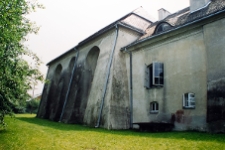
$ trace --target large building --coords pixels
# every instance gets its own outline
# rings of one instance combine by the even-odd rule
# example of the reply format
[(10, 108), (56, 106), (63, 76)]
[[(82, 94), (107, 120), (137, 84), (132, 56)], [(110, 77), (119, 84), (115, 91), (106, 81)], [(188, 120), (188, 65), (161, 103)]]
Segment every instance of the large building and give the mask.
[(225, 48), (224, 44), (225, 38), (225, 0), (190, 0), (190, 6), (173, 14), (164, 9), (159, 9), (159, 21), (154, 21), (141, 7), (126, 15), (82, 41), (76, 46), (48, 63), (49, 68), (47, 78), (51, 82), (44, 86), (42, 98), (37, 117), (68, 123), (75, 123), (84, 124), (95, 127), (103, 127), (109, 129), (127, 129), (132, 127), (139, 128), (135, 123), (151, 122), (164, 123), (170, 123), (174, 124), (174, 130), (196, 130), (218, 132), (225, 132)]

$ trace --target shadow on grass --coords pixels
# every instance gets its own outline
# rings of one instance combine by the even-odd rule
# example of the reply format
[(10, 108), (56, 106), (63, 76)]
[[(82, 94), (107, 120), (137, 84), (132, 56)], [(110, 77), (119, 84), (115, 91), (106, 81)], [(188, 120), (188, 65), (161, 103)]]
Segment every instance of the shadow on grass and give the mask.
[(0, 129), (0, 134), (6, 134), (8, 132), (7, 129)]
[(35, 124), (41, 126), (47, 127), (49, 128), (53, 128), (59, 130), (66, 130), (64, 131), (74, 130), (78, 131), (89, 130), (89, 128), (88, 127), (84, 127), (80, 125), (71, 124), (67, 124), (63, 123), (50, 121), (51, 120), (42, 119), (34, 117), (30, 118), (26, 117), (16, 117), (16, 119), (30, 123)]
[(16, 117), (16, 119), (41, 126), (48, 127), (46, 128), (51, 128), (64, 131), (78, 131), (99, 132), (103, 134), (111, 134), (123, 136), (128, 136), (156, 138), (160, 138), (179, 139), (195, 141), (213, 141), (225, 144), (225, 134), (214, 134), (199, 132), (192, 131), (180, 132), (176, 131), (170, 132), (153, 132), (155, 133), (149, 132), (140, 132), (136, 130), (108, 130), (106, 129), (89, 127), (81, 125), (73, 124), (68, 124), (50, 121), (49, 120), (41, 119), (33, 117), (34, 118), (22, 117)]

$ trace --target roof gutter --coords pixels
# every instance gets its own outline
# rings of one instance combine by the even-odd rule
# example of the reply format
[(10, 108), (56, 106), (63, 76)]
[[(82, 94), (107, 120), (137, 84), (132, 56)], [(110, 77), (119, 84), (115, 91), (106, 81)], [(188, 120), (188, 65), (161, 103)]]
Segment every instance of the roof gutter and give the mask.
[(92, 35), (86, 39), (81, 42), (73, 48), (67, 51), (61, 55), (59, 56), (47, 63), (47, 66), (51, 64), (53, 62), (57, 60), (64, 55), (70, 52), (71, 51), (73, 51), (73, 49), (77, 49), (83, 45), (87, 42), (96, 37), (96, 36), (100, 36), (98, 35), (103, 34), (109, 30), (113, 29), (115, 26), (121, 26), (128, 29), (132, 30), (138, 33), (143, 35), (144, 33), (144, 32), (134, 27), (123, 24), (120, 22), (115, 22), (115, 24), (111, 25), (111, 27), (108, 26), (108, 28), (104, 30), (105, 29), (103, 29), (96, 33)]
[(146, 32), (143, 32), (143, 31), (132, 26), (128, 25), (124, 23), (118, 22), (117, 25), (121, 26), (128, 29), (135, 31), (138, 33), (142, 34), (142, 35)]
[[(154, 38), (159, 37), (166, 34), (170, 33), (176, 30), (181, 29), (188, 26), (199, 22), (203, 20), (208, 19), (213, 16), (216, 15), (217, 15), (221, 14), (225, 12), (225, 8), (224, 10), (214, 13), (199, 19), (193, 21), (181, 26), (175, 28), (164, 32), (156, 35), (150, 36), (138, 41), (134, 42), (130, 44), (125, 47), (121, 48), (121, 51), (124, 52), (125, 50), (142, 43), (148, 40), (150, 40)], [(224, 19), (224, 16), (223, 17)]]

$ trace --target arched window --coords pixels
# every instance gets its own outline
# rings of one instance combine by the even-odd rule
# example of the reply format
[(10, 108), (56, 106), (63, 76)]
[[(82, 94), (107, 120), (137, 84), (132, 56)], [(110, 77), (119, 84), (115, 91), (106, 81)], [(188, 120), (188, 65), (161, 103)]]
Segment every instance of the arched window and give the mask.
[(159, 106), (157, 102), (151, 102), (150, 105), (150, 113), (158, 113), (159, 109)]
[(162, 22), (164, 23), (160, 23), (159, 26), (158, 24), (155, 30), (154, 34), (158, 34), (158, 33), (166, 31), (171, 29), (173, 27), (171, 25), (165, 22)]

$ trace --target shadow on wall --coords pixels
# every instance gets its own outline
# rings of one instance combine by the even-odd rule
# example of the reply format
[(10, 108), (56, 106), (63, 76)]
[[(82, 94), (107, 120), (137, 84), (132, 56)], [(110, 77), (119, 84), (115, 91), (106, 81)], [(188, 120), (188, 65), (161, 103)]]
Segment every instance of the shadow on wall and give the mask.
[(52, 118), (54, 114), (53, 113), (55, 108), (54, 107), (58, 98), (59, 96), (60, 98), (59, 92), (58, 94), (59, 89), (58, 84), (59, 84), (59, 80), (62, 72), (62, 68), (63, 69), (61, 64), (58, 64), (54, 72), (54, 76), (51, 82), (50, 88), (48, 96), (46, 105), (46, 109), (45, 109), (46, 111), (44, 115), (44, 118), (47, 119), (54, 119)]
[(209, 82), (208, 85), (208, 94), (207, 111), (207, 119), (209, 132), (216, 133), (225, 133), (225, 78), (223, 78), (218, 80)]
[(69, 95), (68, 102), (65, 109), (65, 113), (63, 116), (63, 122), (72, 123), (83, 123), (83, 119), (85, 110), (87, 105), (87, 101), (89, 96), (90, 90), (92, 86), (92, 81), (94, 77), (95, 70), (97, 65), (97, 61), (99, 56), (100, 50), (99, 48), (95, 46), (88, 53), (86, 59), (77, 63), (77, 67), (74, 75), (73, 78), (71, 89)]
[(207, 121), (209, 122), (221, 120), (225, 120), (225, 79), (220, 79), (220, 80), (209, 83), (208, 92), (208, 98), (207, 115)]

